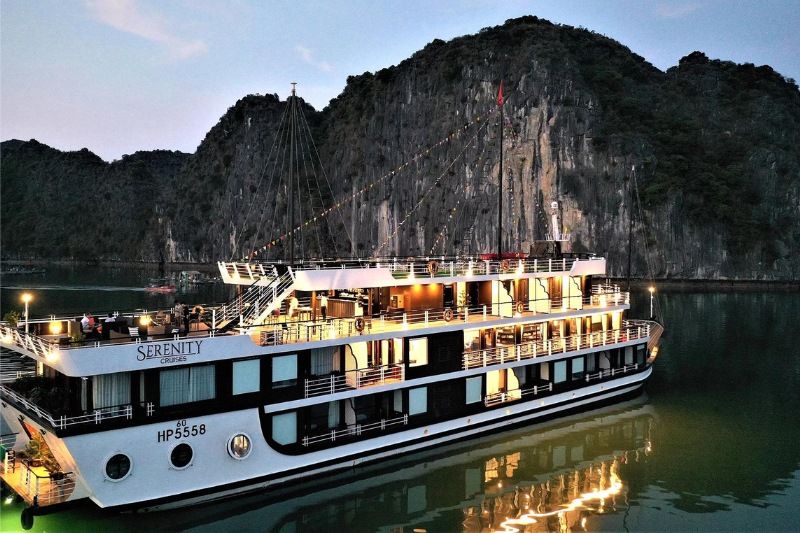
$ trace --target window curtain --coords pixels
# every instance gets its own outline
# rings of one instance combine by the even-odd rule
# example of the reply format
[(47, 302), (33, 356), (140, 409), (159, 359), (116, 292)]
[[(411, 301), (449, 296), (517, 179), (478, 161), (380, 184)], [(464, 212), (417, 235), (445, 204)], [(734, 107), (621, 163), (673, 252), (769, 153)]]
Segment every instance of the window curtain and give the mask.
[(311, 371), (313, 376), (323, 376), (328, 375), (335, 371), (339, 370), (338, 358), (336, 356), (337, 348), (329, 348), (313, 349), (311, 351)]
[(331, 429), (338, 427), (340, 423), (340, 408), (339, 401), (329, 402), (328, 417), (328, 428)]
[(165, 370), (160, 372), (160, 406), (163, 407), (185, 403), (189, 401), (189, 392), (190, 368), (182, 368), (180, 369)]
[(130, 404), (130, 384), (131, 382), (129, 373), (115, 373), (113, 374), (97, 375), (92, 378), (92, 385), (93, 403), (95, 409), (102, 409)]
[(215, 398), (215, 366), (211, 365), (190, 367), (189, 392), (189, 402), (211, 399)]
[(194, 367), (160, 371), (160, 406), (162, 407), (215, 398), (215, 365), (207, 365)]

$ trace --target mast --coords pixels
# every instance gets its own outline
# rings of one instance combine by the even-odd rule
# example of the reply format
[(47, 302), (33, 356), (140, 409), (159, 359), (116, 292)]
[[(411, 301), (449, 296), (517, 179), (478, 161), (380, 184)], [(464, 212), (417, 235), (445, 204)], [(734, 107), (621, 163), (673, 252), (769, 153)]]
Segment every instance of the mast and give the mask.
[(633, 183), (633, 175), (635, 175), (635, 166), (632, 166), (632, 175), (629, 181), (629, 204), (628, 208), (629, 218), (628, 252), (627, 265), (627, 291), (630, 291), (631, 287), (632, 248), (633, 218), (633, 206), (634, 200), (633, 196), (634, 192)]
[(289, 235), (289, 257), (290, 265), (294, 265), (294, 189), (293, 172), (294, 156), (296, 119), (295, 115), (296, 87), (296, 82), (291, 82), (292, 88), (290, 100), (290, 146), (288, 191), (289, 199), (289, 221), (288, 225)]
[(499, 131), (500, 147), (499, 183), (498, 202), (498, 221), (497, 244), (497, 248), (498, 260), (502, 259), (502, 234), (503, 180), (503, 146), (504, 112), (503, 83), (501, 79), (498, 96), (498, 105), (500, 109), (500, 120), (499, 124), (500, 132)]

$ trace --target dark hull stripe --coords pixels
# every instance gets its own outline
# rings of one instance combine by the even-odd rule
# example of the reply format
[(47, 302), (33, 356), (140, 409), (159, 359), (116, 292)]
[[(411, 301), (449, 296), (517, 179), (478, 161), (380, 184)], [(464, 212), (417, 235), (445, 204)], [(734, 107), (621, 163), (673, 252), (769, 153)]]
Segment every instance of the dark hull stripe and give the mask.
[[(447, 445), (481, 436), (485, 431), (459, 436), (464, 431), (458, 429), (401, 442), (364, 452), (348, 455), (335, 459), (297, 468), (284, 472), (257, 477), (161, 498), (117, 506), (108, 508), (128, 510), (151, 507), (233, 490), (251, 485), (255, 485), (339, 464), (340, 468), (326, 471), (318, 474), (325, 477), (331, 476), (351, 468), (352, 461), (385, 452), (399, 445), (406, 446), (420, 445), (427, 441), (437, 440), (451, 435), (455, 437), (447, 441)], [(619, 402), (624, 397), (616, 396), (600, 402), (581, 405), (532, 420), (515, 420), (533, 413), (587, 400), (626, 388), (635, 387), (628, 395), (640, 394), (645, 381), (644, 379), (603, 390), (589, 395), (510, 415), (501, 416), (495, 419), (470, 426), (470, 430), (493, 425), (505, 420), (508, 424), (502, 430), (510, 429), (527, 424), (532, 425), (582, 411), (594, 409), (601, 405)], [(248, 491), (263, 491), (283, 488), (280, 483), (272, 487), (254, 487)], [(358, 465), (360, 466), (374, 461), (389, 459), (383, 457), (372, 460), (368, 459)], [(408, 453), (409, 455), (425, 449), (425, 445)], [(234, 495), (226, 495), (218, 499), (226, 499)], [(266, 416), (260, 408), (260, 418)], [(296, 483), (303, 480), (291, 480)], [(245, 491), (235, 493), (241, 495)]]

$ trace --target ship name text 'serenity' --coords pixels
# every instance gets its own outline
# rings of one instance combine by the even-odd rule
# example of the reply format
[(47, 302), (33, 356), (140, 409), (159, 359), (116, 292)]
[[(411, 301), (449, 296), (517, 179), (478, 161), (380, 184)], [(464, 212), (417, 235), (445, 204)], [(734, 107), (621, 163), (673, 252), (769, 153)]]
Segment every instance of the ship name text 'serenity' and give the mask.
[(161, 364), (180, 362), (186, 361), (188, 356), (200, 354), (200, 348), (203, 340), (193, 340), (191, 341), (181, 341), (165, 342), (157, 344), (142, 345), (137, 347), (137, 360), (142, 361), (153, 359), (161, 359)]

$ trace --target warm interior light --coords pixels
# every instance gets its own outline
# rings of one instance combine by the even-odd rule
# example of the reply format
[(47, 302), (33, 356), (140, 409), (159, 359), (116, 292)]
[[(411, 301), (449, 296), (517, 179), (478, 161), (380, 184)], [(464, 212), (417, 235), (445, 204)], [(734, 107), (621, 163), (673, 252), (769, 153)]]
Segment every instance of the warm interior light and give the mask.
[(32, 294), (28, 293), (23, 293), (21, 296), (21, 301), (26, 304), (32, 301), (34, 299), (33, 298)]
[(49, 324), (49, 330), (51, 335), (58, 335), (61, 333), (62, 329), (62, 323), (59, 321), (51, 321)]
[(141, 315), (139, 321), (140, 325), (145, 326), (149, 325), (151, 321), (151, 318), (147, 315)]

